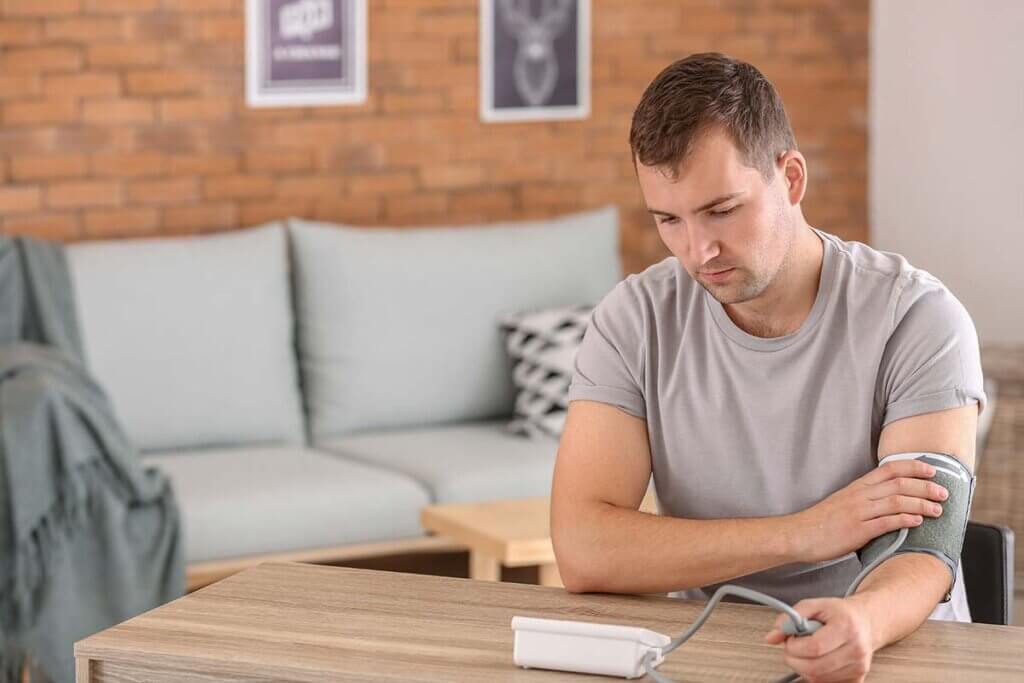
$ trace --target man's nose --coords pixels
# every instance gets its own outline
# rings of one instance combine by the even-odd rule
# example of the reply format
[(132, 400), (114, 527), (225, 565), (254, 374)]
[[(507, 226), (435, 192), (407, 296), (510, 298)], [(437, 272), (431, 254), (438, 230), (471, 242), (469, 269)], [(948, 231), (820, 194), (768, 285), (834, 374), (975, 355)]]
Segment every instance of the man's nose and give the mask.
[(696, 263), (702, 265), (714, 258), (720, 253), (719, 243), (716, 236), (699, 226), (695, 220), (691, 228), (690, 241), (692, 255)]

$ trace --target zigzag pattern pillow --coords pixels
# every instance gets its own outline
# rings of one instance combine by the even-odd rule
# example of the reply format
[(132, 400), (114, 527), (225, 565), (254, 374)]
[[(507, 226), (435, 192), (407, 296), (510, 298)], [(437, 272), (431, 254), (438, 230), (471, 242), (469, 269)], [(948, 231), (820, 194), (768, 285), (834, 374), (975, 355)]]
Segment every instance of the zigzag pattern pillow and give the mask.
[(575, 355), (588, 324), (593, 305), (581, 304), (571, 306), (507, 316), (501, 318), (501, 326), (506, 332), (506, 349), (513, 362), (513, 382), (517, 392), (514, 408), (514, 418), (508, 426), (509, 431), (533, 438), (560, 438), (567, 411), (567, 396), (573, 373)]

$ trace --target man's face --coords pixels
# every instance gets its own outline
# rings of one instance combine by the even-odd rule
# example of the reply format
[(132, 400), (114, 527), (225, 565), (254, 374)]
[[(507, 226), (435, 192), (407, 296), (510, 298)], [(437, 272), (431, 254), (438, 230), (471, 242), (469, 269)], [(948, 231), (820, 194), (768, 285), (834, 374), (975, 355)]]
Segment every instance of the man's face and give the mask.
[(785, 264), (792, 245), (794, 233), (785, 179), (779, 170), (767, 184), (757, 169), (747, 166), (727, 133), (720, 129), (713, 129), (699, 138), (675, 181), (670, 180), (659, 169), (637, 163), (639, 182), (648, 208), (654, 216), (661, 239), (690, 275), (722, 304), (735, 304), (755, 299), (765, 291)]

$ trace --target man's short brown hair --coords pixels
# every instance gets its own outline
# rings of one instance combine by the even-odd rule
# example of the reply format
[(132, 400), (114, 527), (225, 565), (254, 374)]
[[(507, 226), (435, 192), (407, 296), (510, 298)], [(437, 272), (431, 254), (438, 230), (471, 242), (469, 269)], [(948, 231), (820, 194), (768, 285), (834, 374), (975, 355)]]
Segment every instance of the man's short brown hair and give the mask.
[(695, 140), (709, 129), (719, 126), (728, 132), (747, 165), (759, 170), (766, 181), (773, 177), (775, 162), (779, 154), (796, 148), (796, 141), (781, 99), (770, 82), (754, 66), (718, 53), (698, 53), (677, 61), (663, 70), (646, 89), (633, 115), (630, 134), (630, 142), (634, 163), (657, 167), (673, 178), (677, 177), (679, 167), (691, 151)]

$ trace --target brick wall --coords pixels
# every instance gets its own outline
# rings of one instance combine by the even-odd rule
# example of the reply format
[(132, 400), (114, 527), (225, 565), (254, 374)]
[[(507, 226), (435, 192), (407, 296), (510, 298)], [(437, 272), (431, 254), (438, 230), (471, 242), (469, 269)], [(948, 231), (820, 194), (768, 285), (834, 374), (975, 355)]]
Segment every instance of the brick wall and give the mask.
[(641, 198), (630, 163), (627, 138), (631, 112), (647, 83), (668, 63), (693, 51), (719, 50), (756, 63), (780, 89), (810, 167), (811, 184), (804, 208), (810, 223), (850, 239), (866, 239), (867, 1), (593, 0), (592, 116), (583, 122), (484, 124), (478, 118), (477, 53), (477, 0), (369, 0), (369, 101), (362, 106), (252, 110), (244, 105), (242, 0), (0, 0), (0, 231), (69, 240), (226, 230), (292, 214), (371, 226), (458, 223), (551, 215), (615, 202), (623, 212), (626, 269), (636, 271), (665, 255)]

